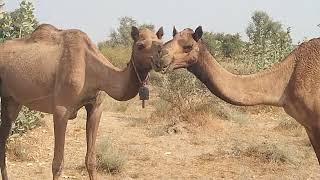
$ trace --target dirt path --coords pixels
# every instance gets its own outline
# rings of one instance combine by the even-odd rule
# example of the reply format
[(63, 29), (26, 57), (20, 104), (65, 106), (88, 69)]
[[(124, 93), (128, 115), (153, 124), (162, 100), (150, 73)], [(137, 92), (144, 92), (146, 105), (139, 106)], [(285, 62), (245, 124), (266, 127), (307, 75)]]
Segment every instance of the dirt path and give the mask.
[[(145, 119), (141, 115), (148, 116), (144, 113), (120, 113), (104, 112), (99, 129), (98, 140), (107, 136), (116, 148), (125, 155), (127, 161), (123, 173), (116, 175), (109, 175), (99, 171), (99, 179), (320, 179), (319, 167), (311, 148), (304, 133), (294, 133), (275, 130), (278, 123), (270, 114), (252, 115), (244, 122), (240, 123), (213, 118), (209, 128), (191, 130), (184, 124), (173, 125), (145, 123)], [(18, 161), (11, 153), (9, 157), (8, 170), (11, 179), (24, 180), (37, 179), (42, 180), (51, 179), (51, 162), (53, 150), (53, 125), (50, 115), (45, 118), (44, 125), (27, 133), (8, 145), (11, 150), (16, 146), (25, 150), (26, 157), (24, 161)], [(76, 120), (69, 121), (66, 139), (65, 160), (63, 179), (88, 179), (87, 173), (84, 167), (84, 160), (86, 148), (85, 139), (85, 115), (82, 109)], [(293, 158), (292, 162), (264, 162), (255, 147), (281, 147), (286, 156)], [(251, 147), (251, 151), (245, 150)], [(279, 153), (276, 148), (275, 154)]]

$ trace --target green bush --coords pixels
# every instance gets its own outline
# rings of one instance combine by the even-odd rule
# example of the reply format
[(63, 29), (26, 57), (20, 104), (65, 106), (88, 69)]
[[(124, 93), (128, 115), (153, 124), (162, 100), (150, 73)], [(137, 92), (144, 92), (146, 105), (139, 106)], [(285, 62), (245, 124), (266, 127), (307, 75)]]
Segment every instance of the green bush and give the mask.
[(17, 119), (14, 123), (14, 124), (12, 128), (12, 134), (18, 133), (16, 134), (21, 134), (40, 125), (40, 120), (43, 116), (44, 115), (40, 112), (31, 110), (26, 107), (23, 107), (19, 114)]

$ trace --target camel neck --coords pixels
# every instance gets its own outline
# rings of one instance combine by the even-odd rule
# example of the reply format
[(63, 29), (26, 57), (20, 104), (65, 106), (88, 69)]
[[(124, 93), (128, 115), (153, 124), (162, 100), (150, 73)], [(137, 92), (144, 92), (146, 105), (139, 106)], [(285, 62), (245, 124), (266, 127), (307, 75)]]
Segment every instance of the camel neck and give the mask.
[(211, 92), (220, 98), (229, 103), (236, 105), (241, 105), (245, 106), (262, 104), (278, 106), (282, 106), (282, 100), (284, 96), (285, 90), (288, 84), (294, 68), (294, 55), (291, 54), (281, 62), (264, 71), (249, 75), (236, 75), (229, 72), (222, 67), (206, 49), (205, 47), (201, 47), (198, 62), (187, 69), (191, 72), (206, 85)]
[[(93, 56), (93, 62), (94, 66), (93, 68), (99, 90), (104, 91), (110, 96), (115, 99), (121, 101), (125, 101), (133, 98), (138, 94), (139, 88), (141, 87), (141, 83), (139, 80), (139, 76), (142, 81), (145, 80), (148, 74), (151, 69), (142, 69), (137, 66), (137, 62), (132, 56), (126, 68), (122, 69), (115, 67), (105, 58), (104, 58), (102, 54), (97, 55)], [(135, 61), (136, 71), (133, 65), (132, 61)]]

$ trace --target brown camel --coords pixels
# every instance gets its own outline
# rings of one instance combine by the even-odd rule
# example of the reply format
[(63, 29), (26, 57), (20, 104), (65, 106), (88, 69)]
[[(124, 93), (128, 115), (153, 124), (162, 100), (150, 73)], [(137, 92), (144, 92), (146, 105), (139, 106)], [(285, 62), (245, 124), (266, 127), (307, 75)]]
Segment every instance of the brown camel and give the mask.
[(320, 38), (313, 39), (300, 45), (279, 63), (264, 71), (249, 75), (236, 75), (229, 72), (222, 67), (208, 51), (201, 41), (203, 32), (200, 25), (194, 32), (190, 29), (186, 29), (178, 33), (174, 27), (173, 35), (173, 39), (165, 43), (160, 54), (156, 50), (154, 55), (158, 55), (158, 59), (154, 58), (158, 67), (162, 67), (162, 72), (165, 73), (178, 68), (186, 68), (205, 84), (211, 92), (223, 100), (234, 105), (247, 106), (262, 104), (283, 107), (286, 112), (304, 126), (320, 163), (320, 66)]
[(0, 146), (0, 163), (2, 179), (7, 180), (7, 176), (5, 154), (5, 144), (11, 128), (12, 123), (16, 118), (20, 110), (22, 105), (24, 105), (32, 109), (53, 114), (55, 143), (54, 146), (54, 155), (52, 165), (53, 180), (58, 179), (61, 174), (63, 165), (65, 138), (65, 133), (68, 120), (76, 117), (77, 111), (84, 106), (87, 112), (86, 136), (87, 142), (87, 152), (85, 160), (90, 179), (96, 180), (96, 161), (95, 146), (97, 131), (102, 111), (103, 90), (113, 98), (120, 101), (126, 101), (136, 96), (143, 80), (147, 77), (148, 72), (152, 69), (152, 44), (162, 44), (160, 40), (163, 35), (163, 30), (161, 27), (156, 34), (147, 29), (138, 30), (136, 27), (132, 27), (131, 35), (134, 41), (131, 58), (126, 68), (121, 70), (113, 66), (99, 51), (86, 34), (78, 30), (73, 29), (69, 30), (60, 30), (50, 25), (40, 25), (29, 37), (23, 39), (9, 40), (0, 45), (0, 63), (1, 109)]

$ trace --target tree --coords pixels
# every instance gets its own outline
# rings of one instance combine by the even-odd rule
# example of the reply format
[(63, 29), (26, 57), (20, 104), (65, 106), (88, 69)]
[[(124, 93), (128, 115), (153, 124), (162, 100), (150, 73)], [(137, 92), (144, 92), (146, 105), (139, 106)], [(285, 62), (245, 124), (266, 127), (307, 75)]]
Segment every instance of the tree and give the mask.
[(212, 55), (219, 56), (227, 57), (229, 58), (234, 57), (240, 54), (244, 43), (241, 39), (241, 36), (237, 33), (235, 34), (219, 33), (205, 32), (202, 39), (204, 43)]
[(152, 30), (150, 31), (155, 31), (155, 26), (152, 24), (143, 24), (138, 26), (140, 27), (138, 28), (146, 28)]
[(133, 26), (137, 26), (137, 21), (130, 17), (123, 17), (119, 19), (119, 26), (117, 29), (112, 31), (109, 36), (110, 38), (109, 42), (113, 45), (122, 45), (127, 47), (132, 45), (133, 41), (130, 34), (131, 34), (131, 27)]
[(0, 21), (0, 37), (1, 41), (2, 41), (9, 38), (20, 38), (26, 35), (31, 33), (37, 25), (38, 24), (35, 17), (33, 12), (34, 8), (32, 3), (26, 0), (22, 0), (20, 4), (20, 7), (12, 12), (1, 12)]
[(286, 55), (291, 51), (293, 46), (292, 41), (290, 34), (290, 26), (285, 31), (281, 23), (274, 20), (268, 16), (268, 14), (262, 11), (256, 11), (251, 18), (252, 22), (250, 22), (246, 30), (246, 33), (249, 38), (248, 48), (248, 52), (253, 52), (249, 55), (251, 55), (259, 69), (268, 67), (271, 64), (278, 61)]
[(220, 50), (221, 44), (222, 43), (218, 41), (215, 37), (214, 33), (210, 32), (204, 32), (203, 36), (202, 38), (203, 42), (210, 53), (214, 56), (219, 56), (221, 54)]
[(154, 27), (155, 28), (153, 24), (143, 24), (139, 25), (137, 22), (137, 21), (130, 17), (125, 17), (127, 16), (119, 18), (119, 27), (115, 30), (112, 31), (109, 36), (110, 38), (106, 43), (112, 46), (118, 46), (120, 45), (126, 47), (131, 47), (133, 42), (132, 38), (131, 37), (131, 28), (132, 26), (136, 26), (140, 28), (147, 28), (153, 31), (154, 31)]

